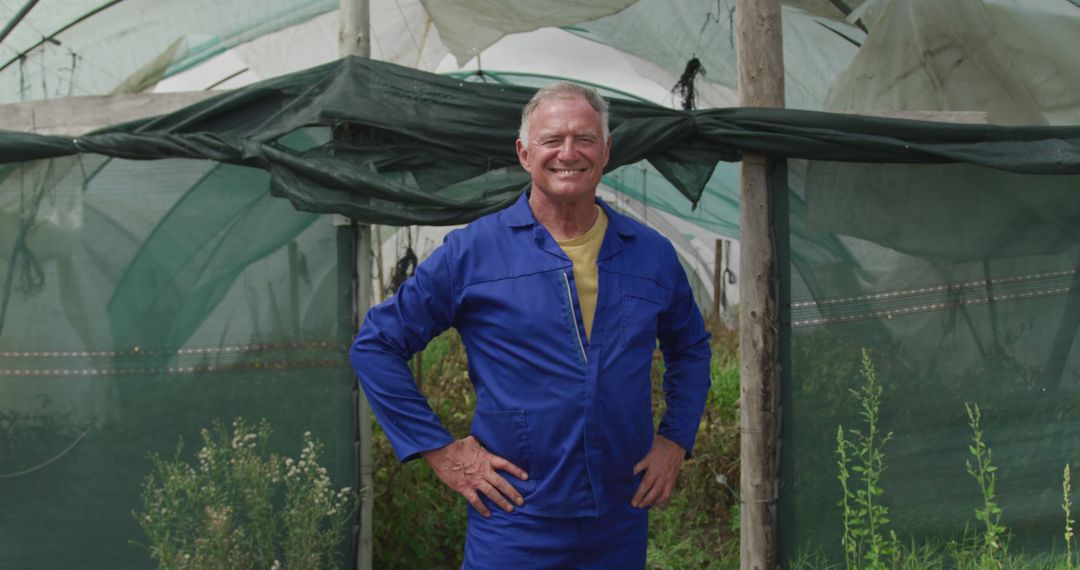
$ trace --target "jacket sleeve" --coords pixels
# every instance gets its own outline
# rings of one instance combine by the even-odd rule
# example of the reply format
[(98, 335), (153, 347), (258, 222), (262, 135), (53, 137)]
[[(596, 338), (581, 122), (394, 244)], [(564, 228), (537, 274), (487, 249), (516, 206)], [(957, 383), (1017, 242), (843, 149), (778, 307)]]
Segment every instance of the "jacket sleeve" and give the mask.
[(688, 459), (692, 454), (693, 446), (710, 387), (710, 368), (711, 350), (708, 334), (685, 273), (672, 246), (666, 243), (670, 263), (669, 274), (675, 276), (671, 303), (660, 315), (658, 326), (658, 336), (666, 367), (663, 383), (666, 403), (666, 411), (659, 427), (659, 434), (675, 442), (686, 450)]
[(403, 462), (417, 458), (421, 452), (440, 448), (454, 441), (417, 387), (408, 365), (411, 356), (426, 346), (429, 341), (452, 325), (457, 304), (456, 288), (452, 268), (453, 258), (452, 235), (428, 257), (390, 299), (370, 309), (350, 349), (350, 361), (371, 406), (399, 459)]

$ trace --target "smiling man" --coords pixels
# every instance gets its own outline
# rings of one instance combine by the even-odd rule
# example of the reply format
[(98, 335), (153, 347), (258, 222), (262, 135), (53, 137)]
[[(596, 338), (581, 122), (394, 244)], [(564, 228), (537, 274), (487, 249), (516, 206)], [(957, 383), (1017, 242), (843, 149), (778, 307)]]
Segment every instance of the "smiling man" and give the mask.
[[(645, 567), (649, 507), (668, 502), (682, 462), (691, 452), (709, 386), (709, 337), (674, 249), (663, 236), (611, 209), (595, 195), (612, 147), (606, 103), (593, 89), (561, 82), (539, 91), (524, 108), (517, 152), (522, 167), (531, 174), (532, 184), (515, 204), (452, 233), (391, 299), (371, 309), (351, 349), (351, 360), (374, 411), (402, 462), (422, 456), (444, 483), (462, 495), (470, 507), (463, 568), (641, 568)], [(406, 362), (430, 340), (450, 326), (459, 330), (467, 351), (469, 374), (477, 394), (471, 433), (458, 440), (446, 431), (413, 381)], [(657, 339), (666, 364), (664, 379), (666, 410), (657, 430), (652, 419), (650, 370)]]

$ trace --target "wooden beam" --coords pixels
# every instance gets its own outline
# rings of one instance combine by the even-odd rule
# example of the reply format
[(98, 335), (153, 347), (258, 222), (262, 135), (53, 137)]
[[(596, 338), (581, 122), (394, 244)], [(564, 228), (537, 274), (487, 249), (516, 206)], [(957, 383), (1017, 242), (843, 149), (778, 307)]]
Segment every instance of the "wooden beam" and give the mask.
[(876, 111), (872, 112), (856, 112), (851, 114), (884, 118), (965, 124), (985, 124), (989, 123), (987, 111)]
[[(369, 570), (373, 567), (373, 543), (372, 539), (374, 486), (373, 477), (371, 410), (364, 394), (354, 380), (353, 385), (357, 424), (356, 441), (359, 482), (362, 492), (357, 520), (359, 532), (356, 548), (356, 569)], [(339, 56), (344, 57), (349, 55), (370, 58), (370, 6), (368, 0), (339, 0)], [(355, 318), (357, 329), (372, 304), (372, 275), (373, 248), (382, 246), (372, 243), (371, 225), (352, 222), (350, 226), (355, 251), (356, 279), (354, 294), (356, 311)]]
[(100, 96), (67, 97), (59, 99), (35, 101), (0, 105), (0, 130), (7, 130), (50, 135), (62, 135), (79, 136), (91, 131), (120, 123), (166, 114), (199, 102), (222, 92), (199, 91), (194, 92), (121, 94)]
[[(779, 380), (778, 376), (779, 340), (777, 263), (773, 227), (768, 160), (764, 156), (744, 155), (740, 167), (740, 304), (739, 315), (741, 378), (740, 525), (740, 565), (743, 570), (764, 570), (778, 567), (776, 472)], [(758, 107), (784, 107), (784, 92), (781, 11), (780, 0), (736, 0), (736, 19), (740, 105)], [(786, 188), (786, 181), (777, 181), (776, 188)]]

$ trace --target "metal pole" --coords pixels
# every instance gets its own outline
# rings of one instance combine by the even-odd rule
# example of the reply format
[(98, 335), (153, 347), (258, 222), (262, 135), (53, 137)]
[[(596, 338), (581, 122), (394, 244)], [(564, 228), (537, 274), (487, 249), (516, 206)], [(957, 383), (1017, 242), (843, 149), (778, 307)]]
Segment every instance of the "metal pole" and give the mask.
[(37, 4), (39, 0), (29, 0), (0, 32), (0, 44), (7, 36), (22, 20), (33, 7)]
[[(358, 515), (359, 531), (356, 548), (357, 561), (356, 568), (363, 570), (370, 570), (372, 566), (373, 483), (371, 410), (362, 391), (356, 389), (357, 444), (359, 483), (363, 492)], [(344, 57), (349, 55), (370, 58), (370, 8), (368, 0), (340, 0), (339, 11), (339, 56)], [(351, 224), (357, 276), (354, 293), (356, 301), (355, 324), (357, 328), (372, 303), (372, 234), (370, 225)]]
[[(779, 567), (777, 532), (776, 464), (779, 389), (778, 374), (779, 347), (777, 262), (770, 197), (769, 162), (764, 156), (744, 155), (740, 167), (740, 307), (739, 314), (741, 377), (741, 523), (740, 527), (741, 565), (742, 570), (763, 570)], [(758, 107), (783, 107), (783, 62), (780, 0), (736, 0), (736, 18), (740, 105)]]

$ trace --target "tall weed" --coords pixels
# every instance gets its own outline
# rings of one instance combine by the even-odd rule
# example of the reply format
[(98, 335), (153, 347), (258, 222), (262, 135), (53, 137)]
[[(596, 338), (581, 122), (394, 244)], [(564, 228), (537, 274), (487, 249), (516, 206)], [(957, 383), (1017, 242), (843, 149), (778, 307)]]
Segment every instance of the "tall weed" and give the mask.
[(841, 503), (843, 530), (842, 542), (845, 553), (846, 568), (885, 568), (887, 563), (897, 552), (896, 534), (886, 534), (889, 517), (888, 509), (880, 500), (885, 491), (881, 486), (881, 478), (885, 468), (884, 446), (892, 437), (893, 433), (881, 434), (879, 425), (882, 390), (868, 352), (864, 349), (862, 353), (862, 375), (865, 382), (858, 390), (851, 390), (851, 394), (856, 398), (865, 429), (849, 429), (846, 436), (842, 425), (837, 430), (837, 450), (839, 475), (842, 491)]
[(996, 500), (996, 475), (997, 467), (992, 464), (992, 451), (983, 440), (984, 433), (981, 427), (981, 412), (977, 404), (971, 405), (964, 403), (973, 437), (968, 449), (974, 460), (965, 461), (967, 473), (975, 479), (980, 490), (983, 502), (982, 508), (975, 509), (976, 520), (983, 524), (982, 538), (978, 545), (978, 549), (980, 565), (988, 568), (1003, 567), (1001, 560), (1006, 553), (1006, 529), (1001, 522), (1002, 511)]

